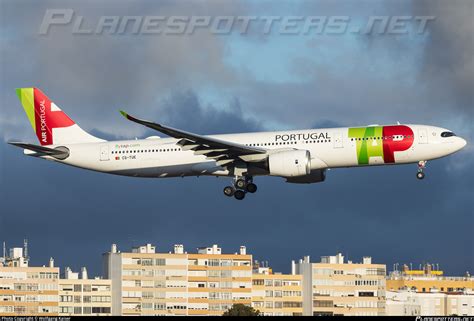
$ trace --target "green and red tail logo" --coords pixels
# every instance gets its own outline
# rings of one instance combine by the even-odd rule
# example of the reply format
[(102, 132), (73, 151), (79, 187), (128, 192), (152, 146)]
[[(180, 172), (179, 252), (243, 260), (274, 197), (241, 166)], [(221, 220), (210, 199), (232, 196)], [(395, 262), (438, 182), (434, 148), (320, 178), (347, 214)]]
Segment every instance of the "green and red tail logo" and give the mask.
[(16, 91), (19, 98), (31, 124), (42, 146), (43, 145), (49, 145), (53, 144), (53, 129), (67, 127), (74, 125), (75, 123), (63, 112), (40, 90), (36, 88), (18, 88)]
[(395, 125), (393, 126), (377, 126), (371, 127), (349, 128), (348, 133), (348, 137), (356, 141), (356, 146), (358, 162), (359, 165), (368, 164), (370, 157), (382, 157), (385, 163), (395, 163), (395, 152), (406, 151), (413, 145), (414, 139), (414, 135), (412, 130), (410, 127), (402, 125)]

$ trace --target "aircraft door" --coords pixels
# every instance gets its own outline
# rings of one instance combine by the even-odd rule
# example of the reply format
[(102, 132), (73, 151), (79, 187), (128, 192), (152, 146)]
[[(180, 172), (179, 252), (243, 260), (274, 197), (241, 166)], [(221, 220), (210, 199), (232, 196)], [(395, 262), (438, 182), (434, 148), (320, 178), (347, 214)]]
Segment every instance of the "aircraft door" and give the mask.
[(108, 145), (102, 145), (100, 148), (100, 161), (108, 161), (109, 159), (109, 149)]
[(426, 144), (428, 143), (428, 139), (427, 130), (426, 128), (422, 128), (418, 130), (418, 136), (419, 144)]
[(343, 143), (342, 132), (337, 132), (335, 133), (334, 134), (334, 148), (341, 148), (343, 147)]

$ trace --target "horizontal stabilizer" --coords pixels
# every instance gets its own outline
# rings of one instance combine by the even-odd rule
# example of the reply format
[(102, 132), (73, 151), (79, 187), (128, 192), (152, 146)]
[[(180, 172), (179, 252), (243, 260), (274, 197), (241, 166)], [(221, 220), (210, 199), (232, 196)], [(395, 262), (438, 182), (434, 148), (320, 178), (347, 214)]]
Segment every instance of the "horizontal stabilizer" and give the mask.
[(54, 157), (58, 159), (66, 159), (69, 155), (69, 151), (70, 150), (65, 147), (61, 147), (51, 148), (32, 144), (20, 142), (8, 142), (9, 144), (22, 148), (35, 152), (40, 154), (36, 156), (50, 156)]

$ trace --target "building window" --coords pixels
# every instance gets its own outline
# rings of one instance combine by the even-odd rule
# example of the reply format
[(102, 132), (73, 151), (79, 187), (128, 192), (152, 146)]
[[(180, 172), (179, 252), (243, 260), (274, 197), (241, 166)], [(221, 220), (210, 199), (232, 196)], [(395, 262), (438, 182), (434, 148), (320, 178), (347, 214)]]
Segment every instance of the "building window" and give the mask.
[(313, 302), (313, 307), (333, 307), (334, 305), (333, 301), (327, 300), (316, 300), (314, 301)]
[(95, 314), (105, 314), (110, 313), (110, 307), (92, 307), (92, 313)]

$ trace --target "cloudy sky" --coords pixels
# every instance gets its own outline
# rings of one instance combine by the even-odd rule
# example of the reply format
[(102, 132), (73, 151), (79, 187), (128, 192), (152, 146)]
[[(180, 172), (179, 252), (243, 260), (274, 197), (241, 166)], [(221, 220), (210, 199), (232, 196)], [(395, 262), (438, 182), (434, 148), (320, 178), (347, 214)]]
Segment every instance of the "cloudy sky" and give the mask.
[[(22, 1), (0, 0), (0, 132), (4, 140), (37, 141), (13, 88), (35, 86), (40, 88), (85, 129), (107, 139), (145, 137), (156, 133), (122, 119), (117, 110), (124, 109), (141, 117), (202, 134), (353, 125), (388, 124), (398, 122), (431, 124), (449, 128), (472, 143), (474, 71), (474, 4), (469, 0), (443, 1), (197, 1), (102, 1)], [(182, 243), (188, 251), (217, 242), (225, 252), (235, 252), (242, 243), (258, 260), (268, 260), (276, 270), (289, 272), (290, 260), (309, 255), (314, 259), (339, 252), (356, 261), (366, 254), (391, 268), (393, 263), (438, 263), (450, 274), (474, 273), (473, 218), (473, 180), (474, 150), (471, 144), (455, 155), (428, 163), (426, 180), (415, 180), (416, 165), (372, 168), (331, 170), (325, 183), (305, 186), (291, 185), (278, 178), (258, 178), (259, 191), (241, 203), (223, 196), (222, 189), (229, 180), (220, 178), (144, 179), (117, 177), (68, 167), (24, 156), (21, 151), (3, 142), (0, 146), (0, 240), (5, 240), (8, 246), (21, 245), (23, 238), (29, 238), (33, 264), (45, 264), (52, 255), (61, 267), (68, 266), (78, 269), (85, 264), (95, 274), (100, 273), (101, 255), (115, 242), (122, 251), (147, 242), (156, 244), (159, 251), (169, 251), (174, 243)], [(369, 33), (309, 33), (282, 34), (277, 27), (266, 33), (261, 23), (252, 24), (246, 33), (213, 34), (207, 27), (185, 35), (117, 33), (75, 34), (72, 27), (82, 16), (84, 28), (95, 29), (101, 16), (258, 16), (346, 16), (351, 27), (365, 25), (370, 16), (434, 16), (423, 33), (414, 32), (415, 24), (410, 21), (405, 34)], [(40, 27), (47, 9), (74, 9), (70, 24), (52, 26), (47, 34), (39, 34)]]

